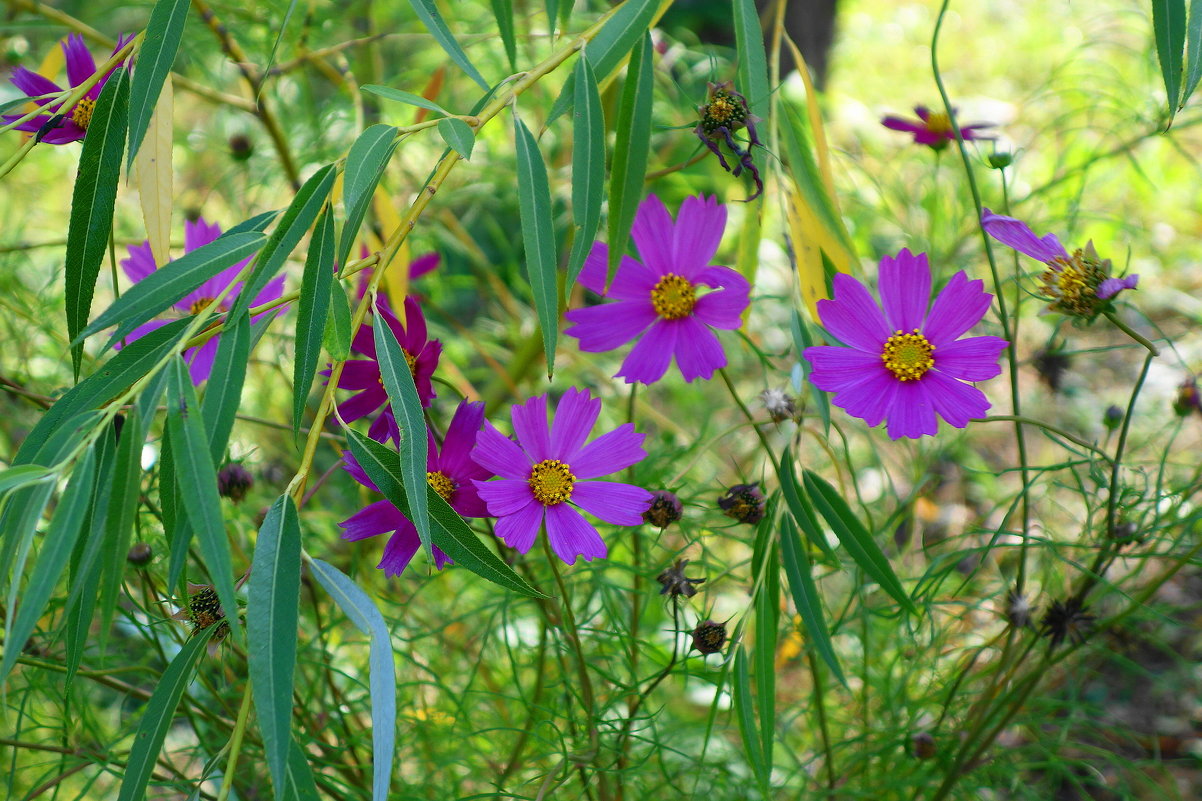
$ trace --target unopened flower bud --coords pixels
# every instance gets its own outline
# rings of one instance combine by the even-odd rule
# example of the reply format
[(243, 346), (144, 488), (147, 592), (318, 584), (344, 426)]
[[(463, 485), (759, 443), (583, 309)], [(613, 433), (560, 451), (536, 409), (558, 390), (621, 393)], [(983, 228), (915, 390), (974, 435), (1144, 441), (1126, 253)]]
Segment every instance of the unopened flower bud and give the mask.
[(127, 553), (127, 561), (131, 564), (137, 567), (143, 567), (149, 564), (153, 556), (152, 548), (144, 542), (140, 542), (133, 545)]
[(653, 498), (652, 504), (643, 514), (644, 521), (660, 528), (664, 528), (682, 518), (683, 510), (683, 505), (674, 493), (664, 490), (652, 492)]
[(235, 462), (226, 464), (218, 472), (217, 478), (219, 494), (230, 499), (236, 503), (240, 502), (254, 483), (253, 476), (240, 464)]
[(925, 730), (912, 734), (910, 739), (911, 753), (916, 759), (925, 760), (934, 757), (936, 753), (936, 746), (934, 736)]
[(1103, 424), (1107, 429), (1112, 431), (1118, 428), (1121, 424), (1125, 415), (1123, 409), (1116, 405), (1112, 404), (1105, 409), (1103, 416)]
[(1185, 417), (1194, 412), (1202, 411), (1202, 402), (1200, 402), (1199, 391), (1195, 379), (1190, 376), (1179, 386), (1177, 394), (1173, 402), (1174, 412), (1180, 417)]
[(1001, 170), (1011, 165), (1013, 161), (1013, 154), (1009, 152), (999, 151), (989, 155), (988, 159), (988, 163), (991, 168)]
[(718, 500), (718, 505), (723, 511), (725, 515), (739, 522), (754, 525), (758, 523), (763, 519), (765, 512), (765, 497), (758, 487), (757, 483), (734, 485), (722, 496)]
[(692, 633), (693, 647), (704, 655), (718, 653), (726, 643), (727, 635), (725, 624), (715, 622), (711, 620), (706, 620), (698, 625)]
[(253, 145), (250, 139), (244, 134), (236, 134), (231, 136), (228, 142), (230, 154), (234, 161), (243, 162), (248, 160), (253, 153)]

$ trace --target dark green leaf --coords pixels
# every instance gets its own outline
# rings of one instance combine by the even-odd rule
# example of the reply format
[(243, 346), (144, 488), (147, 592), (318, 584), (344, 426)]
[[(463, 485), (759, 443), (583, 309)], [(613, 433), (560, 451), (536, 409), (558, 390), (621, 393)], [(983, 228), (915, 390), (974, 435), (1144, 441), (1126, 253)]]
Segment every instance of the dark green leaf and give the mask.
[(227, 317), (217, 350), (201, 407), (202, 417), (208, 437), (210, 455), (214, 464), (222, 464), (236, 414), (240, 406), (250, 352), (250, 319), (248, 313), (244, 311), (239, 314)]
[(572, 202), (574, 228), (574, 239), (568, 263), (567, 290), (570, 292), (593, 245), (600, 223), (601, 211), (605, 196), (605, 130), (600, 98), (595, 77), (588, 59), (589, 51), (587, 47), (581, 54), (574, 69), (575, 91), (573, 126)]
[(129, 134), (130, 144), (126, 170), (132, 165), (148, 128), (164, 82), (174, 63), (182, 37), (190, 5), (189, 0), (158, 0), (151, 11), (144, 40), (138, 52), (137, 67), (132, 80), (129, 107)]
[(351, 312), (347, 295), (344, 286), (338, 281), (333, 281), (330, 287), (330, 307), (323, 333), (323, 346), (335, 360), (343, 361), (349, 358), (351, 339)]
[(519, 208), (527, 271), (533, 294), (544, 347), (548, 376), (553, 373), (558, 326), (559, 300), (557, 278), (557, 261), (549, 185), (545, 164), (536, 142), (516, 113), (514, 119), (516, 148)]
[(52, 473), (47, 467), (26, 464), (8, 468), (0, 472), (0, 495), (30, 484), (47, 480)]
[(345, 211), (345, 220), (339, 242), (337, 262), (340, 272), (345, 269), (351, 249), (383, 171), (396, 146), (396, 127), (377, 123), (366, 129), (352, 145), (346, 158), (343, 180), (343, 200)]
[(632, 55), (618, 111), (616, 130), (616, 138), (610, 170), (608, 225), (609, 259), (607, 285), (626, 250), (626, 245), (637, 209), (641, 201), (650, 144), (653, 81), (652, 68), (653, 49), (649, 33), (645, 33)]
[[(12, 621), (6, 630), (4, 660), (0, 666), (0, 687), (4, 684), (43, 612), (70, 557), (83, 526), (96, 480), (96, 445), (87, 450), (77, 466), (56, 510), (42, 544), (33, 571)], [(20, 576), (13, 576), (14, 586), (20, 581)]]
[(1186, 75), (1180, 105), (1183, 107), (1195, 90), (1202, 76), (1202, 0), (1191, 0), (1187, 22), (1186, 51)]
[[(529, 585), (479, 539), (462, 518), (431, 488), (427, 487), (427, 498), (431, 514), (431, 531), (433, 543), (451, 558), (455, 563), (500, 586), (530, 597), (542, 598), (547, 597)], [(408, 503), (402, 484), (398, 454), (385, 446), (351, 429), (346, 429), (350, 450), (367, 475), (386, 498), (404, 514), (412, 520)]]
[(795, 606), (807, 633), (807, 640), (831, 669), (834, 676), (846, 686), (828, 631), (820, 597), (812, 577), (811, 564), (792, 520), (785, 515), (781, 521), (781, 557)]
[(293, 739), (289, 751), (284, 799), (288, 801), (321, 801), (315, 783), (313, 773), (304, 750)]
[(1167, 96), (1170, 121), (1176, 112), (1181, 94), (1181, 87), (1186, 28), (1186, 17), (1185, 0), (1152, 0), (1153, 22), (1157, 52)]
[(777, 633), (779, 626), (780, 592), (779, 574), (780, 570), (774, 540), (772, 536), (774, 514), (768, 514), (759, 525), (764, 534), (767, 559), (757, 554), (756, 565), (764, 564), (763, 575), (755, 600), (755, 616), (754, 673), (761, 748), (766, 764), (771, 765), (774, 744), (776, 695), (775, 689)]
[(450, 117), (451, 113), (437, 104), (419, 95), (389, 87), (372, 84), (368, 84), (361, 87), (362, 90), (389, 100), (401, 102), (429, 110)]
[(195, 666), (204, 652), (210, 637), (217, 627), (213, 626), (199, 631), (190, 638), (172, 660), (156, 685), (152, 695), (146, 706), (131, 748), (124, 778), (119, 792), (118, 801), (142, 801), (167, 733), (171, 726), (179, 703), (187, 686), (191, 682)]
[(248, 584), (247, 625), (249, 670), (259, 727), (262, 733), (267, 762), (278, 797), (283, 797), (292, 739), (291, 730), (293, 679), (297, 648), (298, 607), (300, 587), (301, 537), (297, 510), (290, 496), (284, 493), (270, 508), (260, 529), (254, 552), (251, 576)]
[(240, 630), (234, 586), (232, 560), (216, 481), (215, 470), (194, 389), (182, 359), (175, 359), (168, 368), (167, 399), (167, 429), (171, 439), (174, 469), (188, 523), (196, 534), (201, 554), (232, 631), (236, 633)]
[(781, 460), (778, 476), (784, 500), (792, 517), (806, 534), (810, 542), (820, 548), (832, 564), (837, 564), (837, 558), (824, 533), (819, 526), (812, 507), (807, 497), (802, 493), (793, 468), (794, 460), (790, 448), (786, 447)]
[(834, 487), (812, 471), (806, 469), (803, 480), (806, 490), (816, 509), (825, 519), (848, 552), (865, 573), (909, 612), (917, 614), (917, 610), (893, 571), (887, 559), (869, 533)]
[(732, 689), (733, 693), (733, 704), (746, 754), (753, 770), (764, 797), (769, 797), (767, 791), (767, 778), (771, 767), (765, 761), (757, 731), (754, 716), (754, 703), (751, 691), (747, 656), (742, 644), (738, 643), (734, 647), (735, 653)]
[(78, 335), (79, 340), (115, 324), (119, 326), (109, 342), (110, 346), (130, 333), (133, 329), (169, 308), (181, 298), (223, 270), (256, 252), (267, 238), (262, 233), (225, 234), (212, 242), (183, 255), (162, 266), (132, 286)]
[(106, 83), (97, 100), (80, 157), (78, 175), (74, 185), (67, 239), (65, 289), (66, 313), (74, 374), (78, 379), (82, 357), (81, 331), (87, 324), (98, 274), (109, 240), (126, 133), (129, 86), (128, 73), (123, 69), (117, 69)]
[[(293, 434), (297, 435), (311, 385), (317, 370), (330, 304), (334, 267), (334, 227), (331, 213), (327, 207), (318, 218), (308, 252), (300, 292), (295, 332), (296, 348), (293, 376)], [(346, 332), (349, 336), (349, 309)]]
[(474, 133), (470, 125), (458, 118), (447, 118), (439, 121), (437, 127), (439, 133), (447, 145), (451, 147), (464, 159), (470, 159), (475, 142)]
[(410, 4), (423, 24), (455, 63), (483, 90), (488, 91), (490, 87), (483, 77), (475, 68), (451, 33), (437, 8), (434, 0), (410, 0)]
[(313, 574), (355, 626), (362, 632), (370, 636), (369, 677), (373, 732), (373, 801), (387, 801), (395, 749), (396, 719), (396, 680), (389, 629), (378, 609), (367, 594), (337, 569), (319, 560), (313, 559), (310, 563)]
[(747, 98), (752, 114), (766, 120), (769, 116), (769, 95), (767, 61), (764, 44), (764, 38), (754, 0), (733, 0), (733, 22), (738, 60), (735, 88)]
[(514, 20), (513, 13), (513, 0), (490, 0), (497, 27), (503, 43), (511, 70), (517, 72), (517, 60)]
[(115, 613), (136, 513), (141, 494), (142, 484), (141, 454), (144, 437), (141, 411), (135, 405), (126, 416), (117, 445), (117, 458), (112, 476), (113, 488), (105, 521), (104, 543), (98, 599), (102, 647), (106, 641)]
[(115, 473), (117, 454), (117, 445), (114, 427), (101, 432), (93, 447), (96, 452), (97, 475), (81, 530), (71, 556), (65, 619), (66, 667), (65, 679), (68, 684), (72, 682), (82, 659), (84, 649), (90, 639), (90, 628), (96, 604), (102, 569), (102, 555), (105, 544), (106, 522), (111, 498), (116, 489), (117, 477)]

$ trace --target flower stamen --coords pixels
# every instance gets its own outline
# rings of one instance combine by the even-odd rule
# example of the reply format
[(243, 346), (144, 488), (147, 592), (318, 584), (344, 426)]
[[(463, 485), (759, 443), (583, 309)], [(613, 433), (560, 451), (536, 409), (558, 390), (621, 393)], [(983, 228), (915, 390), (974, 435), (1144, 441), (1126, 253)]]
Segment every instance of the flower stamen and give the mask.
[(656, 313), (661, 317), (668, 320), (682, 319), (691, 315), (696, 303), (696, 295), (694, 285), (686, 279), (673, 273), (668, 273), (659, 280), (651, 291), (651, 300)]
[(85, 97), (78, 102), (71, 113), (71, 120), (82, 129), (87, 130), (94, 112), (95, 106), (95, 100)]
[(571, 473), (568, 465), (560, 460), (552, 459), (545, 459), (532, 466), (528, 482), (535, 499), (545, 506), (553, 506), (569, 500), (572, 494), (576, 477)]
[(450, 503), (459, 485), (450, 477), (441, 471), (431, 471), (426, 473), (426, 478), (429, 485), (445, 500)]
[(194, 301), (189, 308), (189, 314), (198, 314), (210, 305), (215, 299), (211, 297), (201, 297)]
[(934, 366), (933, 353), (935, 346), (916, 328), (910, 333), (904, 333), (899, 329), (885, 342), (882, 353), (882, 359), (886, 368), (899, 380), (904, 382), (918, 380), (930, 369)]

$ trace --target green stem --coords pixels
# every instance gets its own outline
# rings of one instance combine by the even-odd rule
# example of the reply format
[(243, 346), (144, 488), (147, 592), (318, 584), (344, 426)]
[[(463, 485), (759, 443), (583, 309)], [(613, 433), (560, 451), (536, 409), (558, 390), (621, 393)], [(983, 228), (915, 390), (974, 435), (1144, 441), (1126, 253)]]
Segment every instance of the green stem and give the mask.
[(1151, 357), (1155, 357), (1160, 355), (1159, 349), (1149, 340), (1130, 327), (1111, 311), (1108, 311), (1103, 314), (1109, 321), (1122, 331), (1149, 351)]
[(218, 796), (216, 801), (226, 801), (232, 786), (236, 766), (241, 750), (241, 744), (246, 729), (251, 703), (251, 689), (248, 682), (245, 687), (235, 726), (231, 736), (229, 756)]

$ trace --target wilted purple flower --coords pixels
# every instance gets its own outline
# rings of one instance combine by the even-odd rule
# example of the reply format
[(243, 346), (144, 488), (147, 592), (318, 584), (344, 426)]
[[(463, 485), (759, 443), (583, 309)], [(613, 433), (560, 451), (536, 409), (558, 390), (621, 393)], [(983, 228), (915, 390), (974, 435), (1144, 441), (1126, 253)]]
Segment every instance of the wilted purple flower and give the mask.
[(652, 503), (643, 514), (643, 520), (662, 529), (682, 518), (683, 506), (678, 497), (670, 491), (664, 490), (652, 492)]
[[(18, 65), (10, 76), (10, 81), (46, 112), (15, 126), (16, 130), (34, 133), (47, 129), (39, 140), (51, 144), (65, 144), (83, 139), (90, 123), (96, 102), (105, 84), (117, 67), (112, 68), (70, 109), (63, 109), (55, 98), (42, 97), (46, 95), (60, 95), (65, 91), (50, 79)], [(77, 87), (96, 73), (97, 66), (81, 35), (71, 33), (61, 44), (64, 53), (68, 80), (71, 88)], [(131, 35), (119, 37), (114, 54), (132, 39)], [(4, 115), (5, 122), (12, 122), (24, 115)]]
[[(585, 262), (579, 281), (592, 291), (615, 298), (618, 302), (568, 311), (564, 318), (574, 324), (563, 332), (580, 340), (580, 349), (587, 352), (606, 352), (642, 336), (623, 362), (617, 375), (629, 383), (654, 383), (664, 375), (674, 357), (687, 383), (699, 378), (708, 379), (728, 362), (713, 328), (736, 330), (749, 301), (750, 285), (742, 275), (728, 267), (708, 265), (721, 240), (726, 221), (726, 210), (715, 198), (691, 197), (685, 199), (675, 223), (660, 198), (650, 194), (639, 207), (631, 233), (644, 263), (624, 256), (608, 292), (605, 288), (608, 259), (608, 246), (595, 244)], [(698, 295), (700, 287), (710, 287), (717, 290)]]
[[(487, 516), (488, 512), (473, 482), (491, 477), (491, 472), (472, 461), (470, 454), (484, 418), (484, 403), (464, 401), (460, 403), (449, 425), (440, 449), (435, 441), (432, 432), (428, 431), (427, 482), (460, 516), (476, 518)], [(344, 539), (355, 541), (391, 532), (378, 567), (390, 576), (400, 575), (421, 546), (419, 535), (414, 524), (390, 501), (382, 500), (373, 503), (341, 523)], [(358, 483), (375, 491), (379, 491), (348, 450), (344, 452), (344, 467)], [(436, 567), (440, 569), (451, 560), (438, 547), (432, 547)]]
[[(886, 116), (881, 123), (887, 128), (912, 134), (915, 143), (928, 146), (935, 150), (941, 150), (956, 139), (951, 120), (945, 112), (931, 112), (927, 107), (919, 105), (914, 110), (919, 119), (912, 120), (894, 116)], [(976, 123), (960, 126), (961, 138), (966, 141), (995, 139), (994, 135), (980, 133), (981, 129), (994, 127), (992, 123)]]
[[(234, 281), (253, 257), (249, 257), (223, 270), (174, 303), (176, 309), (187, 314), (195, 314), (207, 306), (233, 282), (233, 287), (225, 296), (214, 312), (219, 313), (229, 310), (242, 289), (242, 281)], [(218, 348), (220, 334), (183, 353), (193, 383), (198, 385), (209, 377)], [(144, 241), (141, 245), (128, 246), (129, 257), (120, 262), (125, 274), (135, 283), (144, 279), (156, 270), (156, 264), (149, 243)], [(221, 227), (199, 218), (194, 222), (185, 221), (185, 254), (214, 241), (221, 235)], [(252, 302), (251, 306), (259, 306), (281, 298), (285, 277), (281, 275), (268, 282)], [(153, 320), (137, 327), (124, 339), (127, 343), (137, 339), (157, 328), (167, 324), (170, 320)], [(253, 316), (252, 322), (274, 312)]]
[[(731, 81), (719, 83), (708, 83), (708, 102), (698, 107), (700, 118), (694, 133), (718, 159), (722, 168), (738, 178), (746, 168), (756, 184), (756, 191), (745, 201), (750, 201), (760, 196), (763, 190), (763, 183), (758, 169), (752, 160), (751, 147), (762, 145), (757, 136), (755, 125), (759, 118), (751, 114), (746, 98), (734, 90)], [(724, 143), (738, 159), (733, 169), (726, 160), (719, 146)], [(748, 131), (748, 145), (745, 150), (732, 134), (744, 128)]]
[(739, 522), (751, 525), (759, 523), (763, 518), (765, 513), (766, 499), (756, 483), (734, 485), (730, 488), (718, 499), (717, 503), (725, 515)]
[(500, 480), (475, 483), (491, 515), (497, 517), (496, 534), (510, 547), (524, 553), (530, 550), (543, 523), (553, 551), (563, 562), (573, 565), (579, 555), (587, 560), (607, 556), (607, 548), (596, 529), (573, 507), (578, 506), (606, 523), (628, 526), (640, 525), (653, 496), (640, 487), (622, 483), (592, 480), (627, 468), (647, 456), (641, 445), (646, 435), (636, 432), (629, 422), (585, 444), (600, 412), (601, 403), (586, 390), (570, 389), (560, 399), (548, 434), (546, 395), (539, 395), (512, 407), (511, 416), (517, 444), (486, 422), (472, 455), (477, 463), (500, 476)]
[(983, 291), (982, 280), (969, 280), (963, 270), (955, 274), (930, 305), (931, 275), (926, 256), (903, 249), (896, 258), (886, 257), (880, 261), (880, 291), (884, 312), (861, 283), (841, 272), (833, 280), (835, 299), (818, 301), (818, 311), (824, 328), (847, 345), (808, 347), (802, 355), (814, 366), (808, 379), (820, 389), (834, 393), (833, 403), (873, 427), (888, 418), (887, 435), (892, 439), (936, 434), (937, 414), (954, 427), (964, 428), (971, 419), (983, 416), (991, 405), (982, 392), (967, 382), (987, 380), (999, 374), (998, 356), (1008, 343), (993, 335), (960, 339), (988, 310), (992, 295)]

